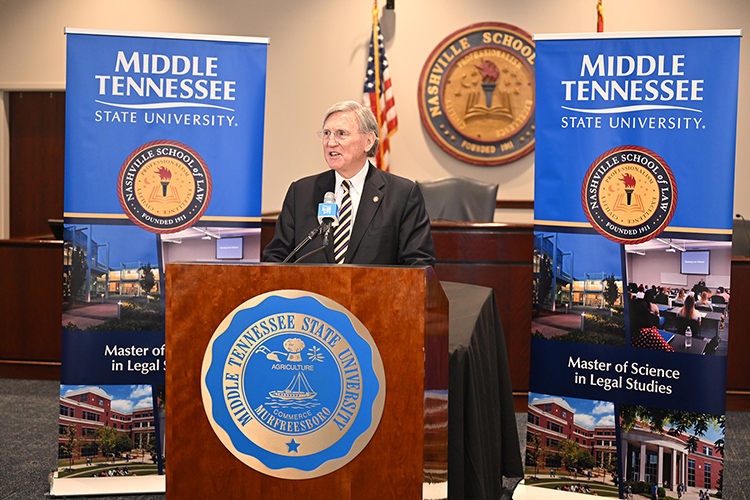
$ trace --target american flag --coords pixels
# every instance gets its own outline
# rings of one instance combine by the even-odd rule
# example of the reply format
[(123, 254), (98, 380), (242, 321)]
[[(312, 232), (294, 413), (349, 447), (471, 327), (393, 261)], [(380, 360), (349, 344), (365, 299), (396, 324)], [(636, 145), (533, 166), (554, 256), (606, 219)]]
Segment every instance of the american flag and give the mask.
[[(378, 121), (380, 142), (376, 156), (376, 166), (380, 169), (389, 171), (390, 167), (389, 157), (390, 153), (390, 137), (397, 131), (398, 121), (387, 59), (385, 55), (384, 40), (380, 32), (378, 17), (377, 0), (375, 0), (373, 11), (373, 23), (364, 88), (363, 104), (371, 109)], [(377, 52), (375, 48), (375, 40), (377, 40)]]

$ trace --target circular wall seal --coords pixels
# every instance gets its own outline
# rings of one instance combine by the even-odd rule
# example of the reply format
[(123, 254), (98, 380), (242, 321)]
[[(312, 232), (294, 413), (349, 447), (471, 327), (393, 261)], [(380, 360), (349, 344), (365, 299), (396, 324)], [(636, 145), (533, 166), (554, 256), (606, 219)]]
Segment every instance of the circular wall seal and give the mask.
[(638, 146), (620, 146), (604, 153), (591, 165), (585, 176), (581, 193), (583, 209), (592, 226), (602, 235), (615, 242), (625, 244), (639, 244), (654, 238), (666, 228), (675, 212), (677, 200), (677, 190), (674, 176), (670, 168), (660, 156), (646, 148)]
[(373, 339), (362, 323), (342, 306), (327, 298), (313, 293), (294, 290), (282, 290), (261, 295), (245, 302), (228, 315), (217, 328), (206, 350), (202, 368), (202, 398), (208, 419), (223, 445), (243, 463), (265, 474), (286, 479), (305, 479), (321, 476), (343, 467), (363, 450), (376, 430), (383, 412), (385, 396), (385, 377), (381, 358)]
[(207, 209), (211, 197), (212, 185), (210, 173), (203, 159), (190, 147), (175, 141), (160, 140), (147, 143), (132, 152), (122, 165), (118, 178), (118, 197), (124, 212), (135, 224), (151, 232), (158, 233), (174, 233), (185, 229), (196, 223)]
[(517, 27), (500, 23), (481, 23), (471, 25), (448, 36), (434, 49), (423, 67), (419, 81), (418, 100), (422, 123), (434, 141), (449, 154), (462, 161), (481, 166), (502, 165), (516, 160), (533, 151), (535, 140), (535, 45), (530, 35)]

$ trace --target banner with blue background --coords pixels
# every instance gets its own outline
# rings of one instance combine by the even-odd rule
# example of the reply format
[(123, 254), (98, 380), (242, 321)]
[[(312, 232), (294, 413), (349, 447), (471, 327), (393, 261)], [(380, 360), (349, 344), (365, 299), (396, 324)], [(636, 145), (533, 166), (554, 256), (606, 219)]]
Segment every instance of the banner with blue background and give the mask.
[[(131, 463), (130, 455), (162, 471), (159, 413), (163, 415), (164, 353), (164, 264), (174, 260), (219, 261), (223, 258), (255, 262), (260, 224), (267, 50), (268, 39), (259, 38), (67, 29), (66, 134), (64, 220), (64, 290), (60, 456), (71, 461), (58, 471), (57, 477), (109, 473), (110, 468), (96, 466), (110, 451), (123, 460), (118, 469)], [(131, 439), (127, 462), (124, 452), (101, 449), (99, 427), (116, 428)], [(216, 241), (229, 241), (237, 251), (225, 257)], [(142, 423), (125, 425), (146, 415)], [(85, 460), (87, 468), (80, 470), (77, 464)], [(74, 423), (92, 420), (91, 426)]]
[(534, 279), (529, 417), (526, 454), (527, 484), (548, 483), (551, 488), (561, 473), (589, 478), (570, 490), (622, 495), (627, 489), (651, 495), (653, 486), (673, 492), (720, 490), (723, 447), (731, 255), (740, 31), (536, 35), (537, 54)]

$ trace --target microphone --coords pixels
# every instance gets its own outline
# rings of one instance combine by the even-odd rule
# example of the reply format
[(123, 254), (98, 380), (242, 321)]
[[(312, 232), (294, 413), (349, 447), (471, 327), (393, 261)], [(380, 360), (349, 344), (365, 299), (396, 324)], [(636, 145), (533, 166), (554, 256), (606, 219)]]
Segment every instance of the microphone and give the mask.
[(744, 218), (740, 213), (736, 213), (735, 217), (740, 218), (743, 222), (743, 227), (748, 241), (749, 247), (748, 253), (750, 254), (750, 233), (748, 233), (747, 223)]
[(292, 258), (298, 254), (300, 250), (316, 237), (319, 234), (323, 233), (324, 244), (318, 248), (299, 258), (296, 262), (300, 262), (306, 258), (325, 249), (328, 244), (330, 233), (330, 227), (338, 225), (338, 208), (335, 202), (335, 196), (333, 192), (325, 193), (323, 202), (318, 205), (318, 221), (320, 225), (314, 228), (307, 236), (283, 261), (283, 263), (290, 262)]
[(324, 246), (327, 246), (329, 240), (331, 227), (334, 227), (338, 225), (338, 207), (335, 201), (335, 196), (333, 192), (325, 192), (323, 203), (320, 203), (318, 207), (318, 221), (321, 226), (321, 231), (323, 235)]

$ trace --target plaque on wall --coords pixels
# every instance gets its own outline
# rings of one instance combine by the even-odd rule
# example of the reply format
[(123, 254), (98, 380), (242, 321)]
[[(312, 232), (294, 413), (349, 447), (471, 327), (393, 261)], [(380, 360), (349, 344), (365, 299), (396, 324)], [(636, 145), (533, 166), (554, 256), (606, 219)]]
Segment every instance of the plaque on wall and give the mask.
[(420, 75), (418, 94), (420, 115), (424, 126), (433, 140), (446, 152), (459, 160), (479, 166), (494, 166), (510, 163), (533, 151), (535, 142), (535, 45), (530, 35), (517, 27), (506, 24), (490, 22), (470, 25), (453, 33), (440, 42), (427, 59)]

